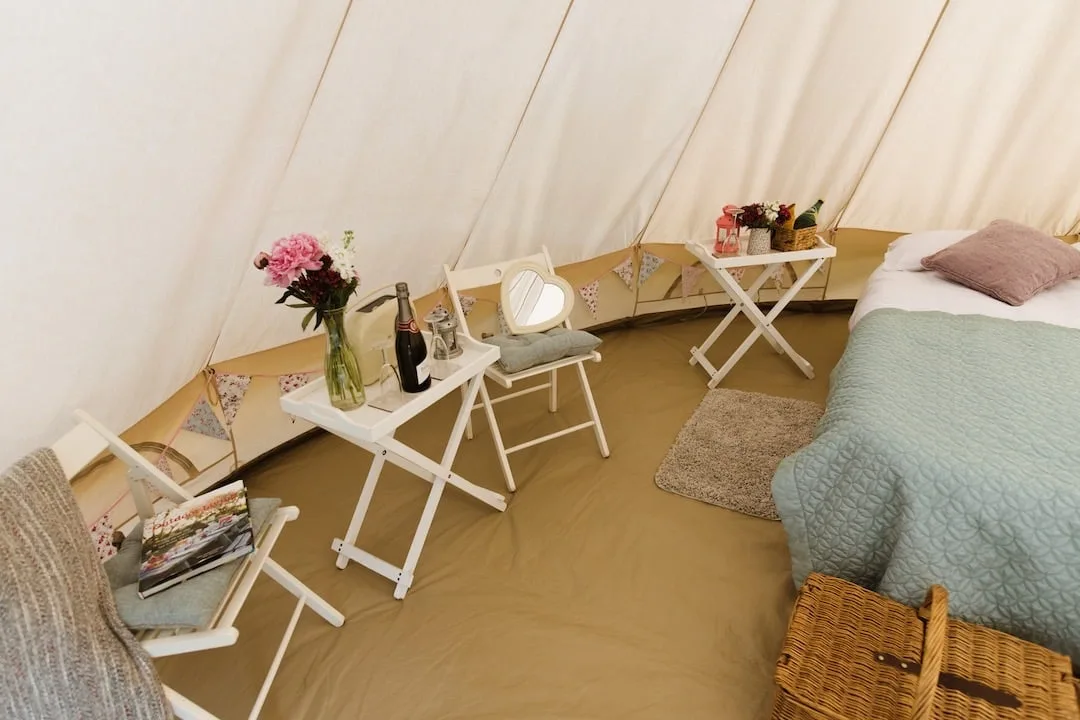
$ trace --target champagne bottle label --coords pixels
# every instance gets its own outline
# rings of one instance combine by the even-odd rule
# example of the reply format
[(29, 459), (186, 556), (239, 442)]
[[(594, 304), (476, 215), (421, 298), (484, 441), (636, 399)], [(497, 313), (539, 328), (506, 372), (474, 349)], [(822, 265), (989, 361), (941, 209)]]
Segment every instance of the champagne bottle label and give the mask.
[(423, 383), (430, 375), (428, 360), (425, 356), (425, 359), (418, 364), (416, 369), (417, 379), (417, 383)]

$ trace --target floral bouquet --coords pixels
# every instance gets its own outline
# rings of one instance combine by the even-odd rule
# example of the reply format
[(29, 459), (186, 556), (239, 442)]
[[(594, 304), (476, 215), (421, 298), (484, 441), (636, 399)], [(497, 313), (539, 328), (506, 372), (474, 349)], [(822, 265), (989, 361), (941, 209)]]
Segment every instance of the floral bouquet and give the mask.
[[(255, 258), (255, 267), (266, 272), (265, 284), (285, 288), (284, 294), (275, 302), (296, 308), (311, 308), (300, 324), (305, 331), (312, 318), (316, 320), (315, 328), (319, 327), (326, 315), (337, 310), (343, 310), (359, 285), (359, 275), (354, 264), (353, 231), (346, 231), (341, 239), (334, 241), (321, 240), (307, 233), (294, 234), (280, 239), (273, 244), (269, 253), (262, 252)], [(301, 302), (285, 303), (291, 297)]]
[[(316, 329), (325, 322), (327, 330), (327, 348), (325, 360), (325, 378), (331, 404), (344, 411), (363, 405), (365, 399), (359, 366), (345, 331), (344, 313), (347, 303), (358, 287), (360, 279), (354, 263), (353, 231), (345, 231), (341, 238), (335, 240), (321, 239), (305, 233), (294, 234), (275, 241), (269, 252), (260, 252), (253, 265), (266, 273), (265, 284), (283, 288), (285, 293), (275, 302), (289, 307), (310, 309), (300, 322), (305, 331), (314, 317)], [(299, 302), (286, 303), (291, 297)]]
[(793, 205), (784, 205), (777, 202), (767, 202), (763, 203), (754, 203), (742, 207), (742, 212), (738, 219), (739, 224), (744, 227), (752, 228), (774, 229), (781, 226), (791, 218)]

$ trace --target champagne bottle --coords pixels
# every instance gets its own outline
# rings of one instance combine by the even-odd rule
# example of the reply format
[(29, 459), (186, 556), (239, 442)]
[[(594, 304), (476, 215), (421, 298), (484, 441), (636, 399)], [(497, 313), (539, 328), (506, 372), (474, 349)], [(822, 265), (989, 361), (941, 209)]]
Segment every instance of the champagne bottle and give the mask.
[(427, 362), (427, 347), (413, 314), (409, 299), (409, 291), (406, 283), (396, 283), (396, 291), (398, 310), (396, 320), (395, 349), (402, 390), (407, 393), (418, 393), (426, 390), (432, 385)]
[(795, 230), (812, 227), (817, 225), (817, 214), (823, 204), (823, 200), (819, 199), (814, 205), (799, 215), (795, 220), (793, 226)]

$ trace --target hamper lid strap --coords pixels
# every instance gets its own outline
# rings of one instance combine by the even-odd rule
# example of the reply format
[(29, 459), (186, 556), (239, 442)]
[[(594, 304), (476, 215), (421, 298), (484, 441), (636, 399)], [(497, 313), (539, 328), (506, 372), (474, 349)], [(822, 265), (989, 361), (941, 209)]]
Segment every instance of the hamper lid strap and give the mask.
[(944, 587), (934, 584), (928, 592), (924, 604), (918, 613), (925, 621), (922, 664), (922, 669), (915, 691), (912, 715), (912, 720), (930, 720), (933, 711), (934, 697), (940, 675), (945, 644), (948, 618), (948, 594)]

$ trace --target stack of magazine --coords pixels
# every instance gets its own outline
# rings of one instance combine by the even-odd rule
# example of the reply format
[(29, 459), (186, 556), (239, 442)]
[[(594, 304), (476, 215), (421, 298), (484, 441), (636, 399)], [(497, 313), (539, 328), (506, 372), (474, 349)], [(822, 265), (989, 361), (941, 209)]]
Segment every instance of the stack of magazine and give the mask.
[(138, 582), (138, 596), (144, 599), (195, 576), (251, 553), (255, 548), (244, 483), (239, 480), (148, 518), (144, 523), (141, 558)]

